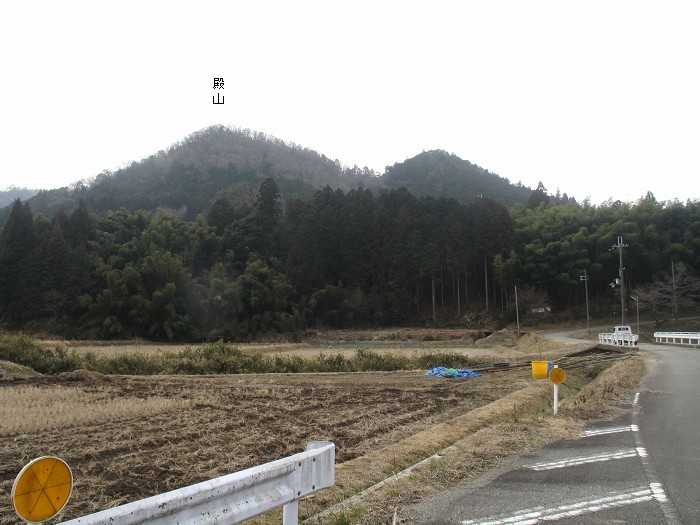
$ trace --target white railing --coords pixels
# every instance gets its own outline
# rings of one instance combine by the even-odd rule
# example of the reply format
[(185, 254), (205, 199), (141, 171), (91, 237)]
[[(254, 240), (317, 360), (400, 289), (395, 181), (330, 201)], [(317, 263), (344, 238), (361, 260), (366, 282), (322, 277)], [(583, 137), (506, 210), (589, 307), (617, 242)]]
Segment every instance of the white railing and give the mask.
[(700, 346), (700, 332), (654, 332), (655, 343), (662, 343), (697, 346)]
[(638, 336), (635, 334), (627, 334), (603, 333), (599, 333), (598, 342), (601, 344), (629, 347), (634, 347), (638, 346)]
[(335, 445), (330, 442), (312, 442), (307, 444), (307, 451), (262, 465), (137, 501), (66, 522), (62, 525), (134, 525), (138, 524), (161, 525), (183, 524), (200, 525), (214, 524), (221, 525), (232, 525), (240, 523), (276, 508), (283, 507), (283, 525), (296, 525), (298, 520), (298, 501), (305, 496), (334, 485)]

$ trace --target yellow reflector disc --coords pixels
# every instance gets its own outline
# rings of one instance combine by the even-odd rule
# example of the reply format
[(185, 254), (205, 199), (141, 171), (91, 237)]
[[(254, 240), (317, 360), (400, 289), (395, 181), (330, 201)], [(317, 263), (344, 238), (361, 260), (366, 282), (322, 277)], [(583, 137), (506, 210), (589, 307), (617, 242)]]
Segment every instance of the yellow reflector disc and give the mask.
[(39, 523), (52, 517), (62, 510), (70, 497), (73, 481), (71, 470), (63, 460), (55, 457), (42, 457), (34, 460), (24, 467), (15, 480), (12, 488), (11, 497), (16, 513), (23, 519), (31, 523)]
[(563, 370), (559, 368), (553, 368), (550, 372), (549, 376), (551, 381), (556, 384), (559, 384), (563, 382), (565, 378), (565, 374)]

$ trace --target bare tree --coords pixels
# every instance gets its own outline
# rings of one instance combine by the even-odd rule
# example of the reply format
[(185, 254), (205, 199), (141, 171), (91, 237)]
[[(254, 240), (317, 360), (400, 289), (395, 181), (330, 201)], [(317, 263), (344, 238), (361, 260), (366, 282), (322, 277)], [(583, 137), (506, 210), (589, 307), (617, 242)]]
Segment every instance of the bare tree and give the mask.
[(532, 314), (534, 309), (546, 308), (550, 304), (550, 299), (546, 291), (541, 289), (536, 288), (533, 286), (525, 286), (518, 289), (518, 295), (520, 311), (526, 314)]
[(672, 275), (632, 290), (632, 294), (638, 297), (640, 309), (651, 311), (653, 317), (656, 322), (657, 326), (673, 318), (677, 319), (679, 308), (691, 308), (700, 305), (700, 278), (689, 273), (684, 266), (678, 266)]

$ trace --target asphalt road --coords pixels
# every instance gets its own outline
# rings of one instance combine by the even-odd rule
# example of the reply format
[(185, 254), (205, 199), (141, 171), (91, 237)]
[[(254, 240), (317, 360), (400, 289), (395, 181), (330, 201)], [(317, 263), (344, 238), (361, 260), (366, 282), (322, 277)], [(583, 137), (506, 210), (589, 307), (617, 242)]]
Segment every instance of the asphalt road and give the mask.
[(441, 525), (445, 524), (480, 525), (555, 523), (595, 524), (599, 523), (672, 524), (700, 524), (700, 380), (700, 350), (657, 345), (641, 345), (648, 356), (648, 373), (639, 392), (630, 399), (624, 417), (589, 428), (579, 439), (559, 442), (518, 458), (502, 469), (482, 476), (478, 480), (460, 485), (429, 502), (402, 509), (401, 517), (411, 524)]
[(641, 409), (638, 416), (641, 437), (650, 450), (650, 463), (663, 482), (684, 524), (700, 524), (700, 349), (652, 345), (642, 345), (643, 349), (649, 351), (648, 373), (639, 401)]
[[(558, 330), (550, 330), (538, 332), (540, 334), (548, 338), (550, 338), (568, 342), (574, 342), (578, 343), (591, 342), (584, 339), (571, 337), (575, 334), (587, 333), (587, 328), (576, 328), (578, 329)], [(601, 326), (591, 327), (591, 333), (595, 335), (598, 332), (607, 332), (611, 330), (612, 326), (605, 325), (607, 326)]]

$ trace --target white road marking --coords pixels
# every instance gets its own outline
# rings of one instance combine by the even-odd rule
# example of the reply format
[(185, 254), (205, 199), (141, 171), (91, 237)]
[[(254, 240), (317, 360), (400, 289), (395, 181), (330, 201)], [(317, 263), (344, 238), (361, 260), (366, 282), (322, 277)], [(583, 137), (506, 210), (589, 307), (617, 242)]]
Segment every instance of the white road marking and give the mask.
[(614, 427), (595, 429), (587, 430), (582, 432), (581, 435), (582, 437), (586, 437), (609, 434), (627, 432), (631, 431), (634, 432), (638, 432), (640, 428), (636, 425), (627, 425), (629, 426)]
[(633, 404), (634, 406), (638, 405), (640, 393), (636, 393), (634, 399)]
[(484, 518), (462, 521), (460, 525), (532, 525), (543, 522), (559, 520), (630, 505), (650, 501), (657, 498), (653, 488), (640, 487), (629, 492), (619, 493), (615, 495), (576, 502), (546, 509), (541, 508), (521, 510), (509, 516)]
[(532, 470), (539, 471), (550, 470), (592, 463), (601, 462), (634, 457), (638, 456), (643, 457), (647, 457), (647, 451), (642, 446), (635, 449), (626, 449), (613, 452), (588, 456), (571, 458), (557, 461), (540, 463), (524, 467)]
[[(668, 497), (665, 489), (660, 477), (653, 466), (647, 454), (641, 456), (641, 460), (645, 475), (650, 484), (651, 490), (665, 517), (667, 525), (678, 525), (682, 524), (679, 514), (672, 501)], [(646, 452), (641, 432), (636, 432), (633, 434), (636, 446)], [(639, 415), (638, 411), (632, 411), (632, 421), (635, 425), (638, 421)], [(638, 403), (639, 393), (635, 395), (635, 405)]]
[[(461, 525), (534, 525), (545, 522), (552, 522), (625, 506), (652, 501), (656, 501), (664, 514), (667, 525), (680, 525), (680, 518), (664, 487), (650, 463), (647, 450), (641, 438), (638, 425), (632, 424), (628, 426), (594, 429), (582, 433), (582, 437), (610, 434), (621, 432), (633, 432), (636, 446), (632, 449), (624, 449), (609, 453), (582, 457), (577, 457), (553, 462), (539, 463), (525, 468), (540, 471), (640, 456), (647, 477), (650, 481), (649, 485), (632, 489), (614, 495), (565, 504), (549, 508), (539, 507), (513, 511), (515, 513), (461, 521)], [(634, 405), (638, 405), (640, 393), (634, 396)], [(633, 423), (637, 422), (637, 414), (633, 413)]]

